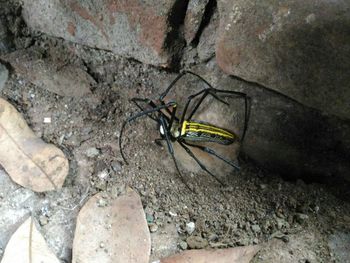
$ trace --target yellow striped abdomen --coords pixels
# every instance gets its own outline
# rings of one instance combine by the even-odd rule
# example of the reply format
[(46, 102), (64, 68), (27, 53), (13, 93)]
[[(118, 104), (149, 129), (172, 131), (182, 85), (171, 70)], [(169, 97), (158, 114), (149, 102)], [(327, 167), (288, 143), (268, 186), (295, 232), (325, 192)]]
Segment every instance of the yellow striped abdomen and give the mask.
[(188, 141), (196, 141), (209, 142), (213, 142), (226, 145), (233, 143), (238, 137), (232, 132), (227, 130), (208, 123), (200, 122), (188, 121), (184, 121), (182, 124), (180, 137)]

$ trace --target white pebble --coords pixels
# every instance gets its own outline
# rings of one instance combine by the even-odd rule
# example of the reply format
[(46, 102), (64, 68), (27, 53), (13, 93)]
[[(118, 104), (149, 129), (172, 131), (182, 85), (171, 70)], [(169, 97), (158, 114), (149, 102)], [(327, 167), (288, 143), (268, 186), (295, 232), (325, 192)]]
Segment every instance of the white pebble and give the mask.
[(177, 213), (170, 211), (169, 210), (169, 215), (173, 217), (176, 217), (177, 215)]
[(46, 123), (51, 123), (51, 117), (44, 117), (44, 118), (43, 122)]
[(190, 235), (194, 232), (195, 228), (195, 224), (194, 222), (190, 222), (186, 224), (186, 232)]

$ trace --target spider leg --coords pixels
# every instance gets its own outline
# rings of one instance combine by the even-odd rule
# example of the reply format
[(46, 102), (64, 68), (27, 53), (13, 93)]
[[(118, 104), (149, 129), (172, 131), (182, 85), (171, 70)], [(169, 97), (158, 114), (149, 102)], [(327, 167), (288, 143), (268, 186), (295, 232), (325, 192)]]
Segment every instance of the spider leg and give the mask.
[(160, 110), (174, 105), (177, 103), (173, 102), (169, 102), (169, 103), (152, 108), (154, 109), (145, 110), (134, 115), (130, 117), (123, 123), (120, 131), (119, 140), (119, 146), (121, 155), (125, 163), (128, 164), (128, 162), (127, 162), (124, 154), (122, 148), (122, 138), (124, 130), (127, 124), (140, 117), (145, 116), (150, 116), (148, 115), (154, 112), (160, 112)]
[(185, 150), (197, 163), (200, 167), (210, 175), (218, 182), (223, 186), (225, 186), (225, 184), (212, 173), (208, 170), (204, 164), (199, 160), (187, 146), (180, 141), (177, 142), (185, 149)]
[(240, 170), (240, 167), (234, 162), (233, 161), (226, 158), (220, 155), (213, 150), (213, 149), (206, 147), (198, 145), (191, 144), (184, 141), (183, 143), (188, 146), (190, 146), (196, 148), (197, 148), (202, 151), (214, 156), (223, 161), (237, 170)]
[(203, 78), (197, 74), (187, 70), (183, 71), (175, 78), (164, 92), (160, 95), (159, 100), (161, 100), (161, 102), (164, 98), (170, 91), (174, 86), (178, 80), (179, 80), (184, 76), (187, 74), (189, 74), (195, 76), (201, 80), (207, 85), (212, 88), (212, 86)]
[[(145, 111), (145, 110), (141, 105), (140, 106), (138, 102), (143, 102), (149, 104), (151, 104), (151, 100), (150, 99), (140, 98), (135, 98), (137, 97), (130, 99), (130, 101), (134, 103), (141, 111)], [(157, 119), (156, 119), (153, 117), (149, 115), (148, 116), (148, 117), (157, 122), (158, 122)], [(152, 104), (151, 106), (153, 107)]]
[(176, 169), (181, 180), (190, 191), (193, 192), (193, 189), (190, 188), (179, 169), (176, 158), (175, 159), (174, 150), (172, 144), (169, 137), (168, 130), (166, 126), (166, 124), (163, 118), (164, 117), (160, 117), (160, 122), (163, 128), (164, 132), (164, 137), (167, 143), (168, 149), (169, 152), (174, 162)]

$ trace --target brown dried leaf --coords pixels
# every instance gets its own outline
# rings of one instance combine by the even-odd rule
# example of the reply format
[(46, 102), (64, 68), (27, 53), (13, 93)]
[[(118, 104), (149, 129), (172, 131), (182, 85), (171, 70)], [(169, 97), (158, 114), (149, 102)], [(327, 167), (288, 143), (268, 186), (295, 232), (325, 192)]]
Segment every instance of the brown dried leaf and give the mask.
[(39, 263), (43, 262), (48, 263), (58, 263), (60, 262), (57, 258), (49, 249), (43, 237), (39, 232), (36, 227), (32, 219), (33, 218), (28, 218), (17, 230), (12, 236), (6, 247), (3, 258), (1, 263), (12, 263), (16, 262), (25, 263)]
[(77, 223), (73, 245), (73, 263), (97, 263), (101, 262), (108, 263), (128, 262), (139, 263), (149, 263), (149, 258), (151, 245), (150, 236), (145, 216), (140, 198), (134, 191), (128, 190), (126, 194), (114, 199), (106, 196), (106, 194), (100, 193), (89, 199), (79, 213)]
[(213, 263), (211, 262), (220, 263), (249, 263), (251, 260), (259, 250), (261, 248), (258, 246), (246, 246), (240, 247), (226, 249), (212, 250), (189, 250), (184, 252), (161, 260), (160, 263)]
[(57, 66), (54, 62), (46, 58), (42, 58), (41, 50), (37, 48), (32, 48), (25, 50), (20, 50), (3, 56), (2, 59), (10, 63), (17, 73), (21, 75), (32, 83), (39, 87), (62, 96), (81, 97), (91, 94), (90, 85), (95, 82), (91, 76), (83, 70), (78, 67), (70, 65)]
[(61, 187), (68, 173), (69, 166), (68, 161), (62, 151), (53, 145), (43, 142), (40, 138), (36, 137), (23, 118), (11, 104), (0, 98), (0, 163), (12, 179), (14, 181), (22, 186), (33, 190), (39, 192), (55, 190)]

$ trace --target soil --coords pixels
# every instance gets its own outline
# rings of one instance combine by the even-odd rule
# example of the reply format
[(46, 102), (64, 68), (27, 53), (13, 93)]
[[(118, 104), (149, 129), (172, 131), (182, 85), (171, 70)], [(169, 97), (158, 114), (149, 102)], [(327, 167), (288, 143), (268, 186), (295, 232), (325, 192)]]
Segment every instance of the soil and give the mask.
[[(305, 184), (302, 180), (287, 181), (277, 175), (258, 167), (247, 158), (240, 160), (241, 171), (233, 171), (225, 176), (226, 187), (221, 186), (201, 169), (197, 173), (182, 171), (194, 190), (190, 192), (180, 179), (165, 145), (160, 146), (153, 142), (159, 135), (159, 130), (150, 119), (144, 118), (130, 124), (124, 135), (123, 146), (130, 165), (125, 164), (121, 157), (118, 144), (119, 133), (123, 122), (139, 110), (128, 100), (133, 97), (154, 97), (167, 87), (176, 74), (131, 60), (117, 57), (108, 52), (92, 49), (42, 35), (30, 34), (16, 40), (43, 47), (49, 56), (59, 65), (71, 63), (84, 69), (97, 81), (91, 88), (91, 95), (81, 98), (60, 96), (35, 86), (13, 72), (0, 95), (13, 104), (23, 115), (34, 132), (47, 142), (54, 144), (64, 151), (70, 162), (70, 171), (63, 188), (57, 191), (38, 194), (26, 191), (32, 202), (19, 201), (24, 195), (23, 190), (6, 198), (7, 189), (20, 189), (1, 173), (0, 196), (2, 211), (24, 210), (23, 215), (32, 213), (41, 226), (41, 230), (50, 246), (63, 262), (70, 262), (76, 215), (80, 208), (88, 198), (98, 192), (105, 191), (112, 193), (126, 184), (136, 190), (140, 195), (152, 233), (152, 260), (191, 247), (200, 248), (206, 246), (214, 248), (231, 247), (252, 244), (261, 244), (266, 247), (255, 257), (254, 262), (272, 262), (278, 258), (283, 262), (345, 262), (336, 240), (349, 238), (350, 216), (349, 192), (335, 194), (334, 188), (316, 183)], [(192, 221), (195, 225), (194, 232), (189, 235), (188, 225)], [(1, 226), (10, 228), (4, 240), (10, 237), (13, 226)], [(46, 117), (51, 117), (51, 123), (43, 123)], [(341, 245), (350, 244), (342, 240)]]

